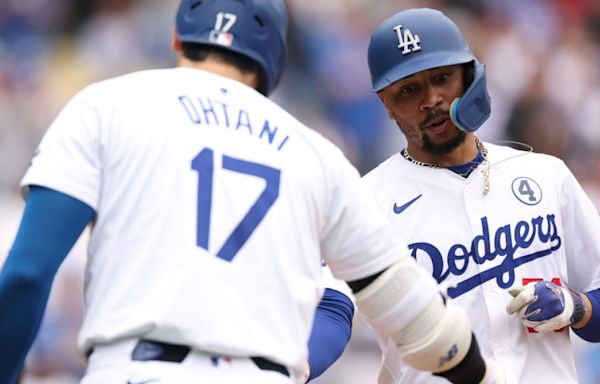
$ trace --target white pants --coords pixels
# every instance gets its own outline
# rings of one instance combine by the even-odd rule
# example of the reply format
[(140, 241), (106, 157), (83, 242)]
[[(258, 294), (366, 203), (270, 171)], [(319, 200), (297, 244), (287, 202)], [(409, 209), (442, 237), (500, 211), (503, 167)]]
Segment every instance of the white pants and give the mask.
[(215, 357), (203, 352), (191, 351), (181, 363), (158, 361), (132, 361), (131, 354), (138, 340), (127, 340), (112, 344), (96, 346), (90, 357), (85, 375), (80, 384), (205, 384), (297, 384), (297, 379), (290, 370), (290, 377), (278, 372), (260, 369), (250, 358), (240, 357)]

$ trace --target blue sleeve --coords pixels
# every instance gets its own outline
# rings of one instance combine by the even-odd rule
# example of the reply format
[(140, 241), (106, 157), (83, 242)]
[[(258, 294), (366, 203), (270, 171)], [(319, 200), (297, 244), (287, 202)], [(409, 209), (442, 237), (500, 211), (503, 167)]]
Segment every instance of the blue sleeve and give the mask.
[(19, 228), (16, 237), (0, 275), (0, 383), (14, 383), (38, 331), (45, 309), (54, 277), (60, 265), (94, 214), (93, 209), (82, 202), (56, 191), (40, 187), (32, 187), (28, 196)]
[(590, 342), (600, 342), (600, 289), (595, 290), (591, 291), (585, 293), (589, 299), (592, 305), (592, 314), (590, 319), (587, 325), (582, 328), (573, 330), (579, 337)]
[(341, 292), (327, 288), (317, 308), (311, 334), (308, 345), (309, 353), (309, 362), (311, 370), (309, 381), (319, 376), (337, 360), (343, 352), (350, 338), (351, 334), (352, 321), (354, 313), (354, 306), (351, 300)]

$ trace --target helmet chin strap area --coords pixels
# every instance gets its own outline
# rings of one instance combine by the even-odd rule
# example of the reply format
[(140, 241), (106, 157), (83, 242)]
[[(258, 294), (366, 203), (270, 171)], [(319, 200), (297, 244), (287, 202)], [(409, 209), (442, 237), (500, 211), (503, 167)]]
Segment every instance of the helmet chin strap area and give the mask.
[(466, 132), (475, 132), (487, 119), (491, 112), (491, 101), (486, 86), (485, 66), (475, 61), (475, 75), (473, 81), (461, 98), (456, 98), (452, 103), (450, 109), (450, 116), (453, 123), (460, 129)]

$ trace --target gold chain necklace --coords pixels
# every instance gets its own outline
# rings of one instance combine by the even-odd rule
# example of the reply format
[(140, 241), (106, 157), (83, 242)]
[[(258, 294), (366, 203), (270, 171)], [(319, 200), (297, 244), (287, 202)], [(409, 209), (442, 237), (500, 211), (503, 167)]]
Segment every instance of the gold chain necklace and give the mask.
[[(484, 178), (484, 184), (483, 195), (487, 195), (490, 189), (490, 180), (489, 173), (490, 165), (487, 157), (488, 155), (488, 151), (478, 137), (475, 137), (475, 142), (477, 147), (483, 158), (483, 162), (481, 164), (483, 165), (482, 174)], [(444, 168), (448, 168), (438, 164), (421, 161), (415, 159), (409, 154), (407, 147), (401, 153), (405, 159), (412, 163), (417, 165), (426, 167), (439, 169)], [(468, 175), (473, 169), (477, 168), (479, 164), (474, 165), (465, 171), (462, 175)]]

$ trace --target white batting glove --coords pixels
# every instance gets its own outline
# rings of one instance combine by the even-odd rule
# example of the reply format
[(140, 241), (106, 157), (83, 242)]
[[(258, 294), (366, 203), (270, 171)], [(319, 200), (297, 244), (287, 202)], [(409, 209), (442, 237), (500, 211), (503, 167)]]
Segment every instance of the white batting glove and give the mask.
[[(522, 322), (525, 326), (533, 328), (540, 333), (550, 332), (568, 326), (581, 320), (583, 316), (582, 299), (577, 292), (562, 287), (548, 281), (531, 282), (525, 286), (510, 288), (509, 293), (514, 297), (508, 304), (506, 308), (508, 314), (513, 314), (517, 313)], [(577, 303), (577, 314), (575, 309)]]
[(505, 384), (507, 379), (506, 378), (506, 374), (503, 368), (493, 359), (485, 358), (486, 370), (485, 376), (479, 384)]

